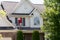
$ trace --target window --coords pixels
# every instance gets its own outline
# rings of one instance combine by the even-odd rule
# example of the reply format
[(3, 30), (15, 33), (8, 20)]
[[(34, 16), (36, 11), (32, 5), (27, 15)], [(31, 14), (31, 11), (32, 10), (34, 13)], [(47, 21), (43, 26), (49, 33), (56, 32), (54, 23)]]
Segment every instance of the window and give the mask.
[(34, 20), (34, 25), (39, 25), (40, 24), (39, 17), (35, 17)]
[(16, 26), (25, 26), (25, 18), (20, 18), (22, 17), (18, 18), (15, 18), (15, 22)]

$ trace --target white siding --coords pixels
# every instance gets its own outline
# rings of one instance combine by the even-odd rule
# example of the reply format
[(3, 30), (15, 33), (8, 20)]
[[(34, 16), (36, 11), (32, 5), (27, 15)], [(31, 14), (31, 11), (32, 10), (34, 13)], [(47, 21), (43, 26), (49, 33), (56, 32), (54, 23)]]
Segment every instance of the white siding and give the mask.
[[(29, 27), (30, 25), (29, 21), (30, 22), (29, 18), (30, 19), (28, 16), (26, 17), (25, 18), (25, 26), (20, 26), (23, 27)], [(13, 17), (8, 18), (11, 20), (12, 20), (12, 24), (15, 25), (15, 18)]]
[(40, 15), (40, 27), (44, 26), (43, 25), (43, 19)]
[(25, 27), (29, 27), (30, 25), (30, 21), (29, 23), (30, 19), (31, 18), (27, 17), (25, 19)]
[(33, 22), (34, 24), (33, 19), (35, 18), (31, 17), (30, 20), (31, 27), (34, 27), (34, 25)]
[(15, 25), (15, 17), (9, 17), (10, 20), (12, 20), (12, 24)]
[[(31, 27), (35, 27), (38, 28), (42, 26), (43, 24), (43, 20), (41, 16), (39, 11), (38, 10), (34, 10), (33, 14), (34, 14), (30, 21), (31, 21)], [(38, 25), (34, 25), (34, 18), (37, 17), (38, 17), (40, 22), (40, 24)]]
[(29, 3), (25, 1), (25, 2), (18, 6), (18, 8), (13, 12), (16, 13), (30, 13), (33, 9), (33, 8)]
[(0, 27), (14, 27), (14, 25), (13, 25), (8, 21), (6, 17), (1, 17), (0, 15)]

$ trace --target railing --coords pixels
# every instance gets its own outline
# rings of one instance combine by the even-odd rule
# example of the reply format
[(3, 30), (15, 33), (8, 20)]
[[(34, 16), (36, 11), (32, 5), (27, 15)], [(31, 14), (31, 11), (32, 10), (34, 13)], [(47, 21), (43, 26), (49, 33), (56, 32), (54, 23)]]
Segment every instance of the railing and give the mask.
[(36, 28), (26, 27), (17, 27), (17, 29), (24, 30), (40, 30), (40, 28)]
[(9, 27), (0, 27), (0, 30), (12, 30), (16, 29), (21, 30), (40, 30), (40, 28), (36, 28), (26, 27), (15, 27), (17, 28)]
[(13, 30), (15, 28), (11, 27), (0, 27), (0, 30)]

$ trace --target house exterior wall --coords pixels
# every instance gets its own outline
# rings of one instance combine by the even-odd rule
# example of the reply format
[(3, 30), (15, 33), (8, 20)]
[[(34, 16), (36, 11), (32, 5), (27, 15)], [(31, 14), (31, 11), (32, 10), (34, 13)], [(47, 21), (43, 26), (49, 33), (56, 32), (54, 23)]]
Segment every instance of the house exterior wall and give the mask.
[[(38, 11), (34, 11), (36, 12), (32, 12), (35, 14), (31, 17), (27, 16), (26, 18), (25, 16), (25, 26), (20, 26), (23, 27), (28, 27), (35, 28), (39, 28), (43, 25), (43, 21), (42, 17), (41, 17), (39, 12)], [(38, 25), (34, 25), (34, 18), (36, 17), (40, 18), (39, 19), (40, 24)], [(15, 17), (10, 17), (11, 21), (12, 19), (12, 24), (15, 25)]]
[[(43, 24), (43, 20), (41, 16), (39, 11), (35, 9), (33, 12), (33, 15), (30, 19), (31, 23), (31, 27), (35, 27), (38, 28), (42, 26)], [(38, 25), (34, 25), (34, 18), (36, 17), (40, 18), (39, 19), (40, 24)]]
[(11, 20), (13, 25), (15, 25), (15, 17), (9, 17), (10, 21)]
[[(20, 16), (23, 18), (25, 18), (25, 26), (20, 26), (23, 27), (27, 27), (36, 28), (40, 28), (43, 24), (43, 18), (41, 16), (39, 11), (35, 9), (32, 13), (34, 14), (30, 17), (31, 16), (25, 16), (27, 17)], [(39, 23), (41, 24), (37, 25), (34, 25), (34, 18), (37, 17), (39, 18)], [(15, 17), (10, 17), (10, 18), (12, 21), (13, 25), (15, 25)], [(17, 16), (17, 18), (18, 18), (18, 17)]]
[[(40, 28), (43, 24), (43, 20), (41, 16), (39, 11), (37, 10), (39, 9), (37, 9), (31, 5), (28, 1), (24, 0), (26, 1), (21, 1), (23, 2), (19, 3), (19, 6), (18, 4), (16, 8), (15, 8), (13, 13), (14, 13), (18, 14), (16, 13), (20, 14), (32, 14), (32, 13), (34, 14), (30, 17), (28, 16), (30, 15), (28, 15), (25, 17), (24, 17), (25, 19), (25, 26), (20, 26), (23, 27), (27, 27), (36, 28)], [(11, 18), (12, 21), (15, 26), (15, 18)], [(24, 15), (17, 15), (17, 16), (21, 16), (21, 17), (26, 16)], [(38, 24), (36, 25), (35, 21), (38, 20)], [(37, 17), (39, 19), (34, 19)], [(33, 11), (33, 9), (34, 9), (34, 10)], [(17, 18), (18, 18), (19, 17), (17, 17)]]
[(30, 27), (30, 17), (26, 17), (25, 20), (26, 24), (25, 22), (26, 27)]
[(0, 16), (0, 27), (15, 27), (6, 19), (8, 18)]
[[(23, 27), (30, 27), (30, 17), (26, 16), (28, 17), (23, 17), (21, 18), (25, 18), (25, 26), (20, 26)], [(9, 17), (10, 20), (12, 20), (12, 24), (16, 26), (15, 21), (15, 17)], [(17, 16), (17, 18), (18, 18), (18, 17)]]
[(17, 6), (19, 7), (15, 9), (17, 10), (14, 11), (14, 13), (25, 13), (23, 14), (28, 13), (29, 14), (33, 9), (33, 7), (26, 1), (24, 2)]

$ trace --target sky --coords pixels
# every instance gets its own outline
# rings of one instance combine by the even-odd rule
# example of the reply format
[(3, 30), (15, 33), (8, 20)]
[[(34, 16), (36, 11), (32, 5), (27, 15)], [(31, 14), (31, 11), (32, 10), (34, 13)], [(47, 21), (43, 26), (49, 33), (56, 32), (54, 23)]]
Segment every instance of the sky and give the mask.
[[(43, 0), (30, 0), (32, 3), (37, 4), (43, 4)], [(20, 2), (22, 0), (0, 0), (0, 2), (3, 1), (13, 1)]]

